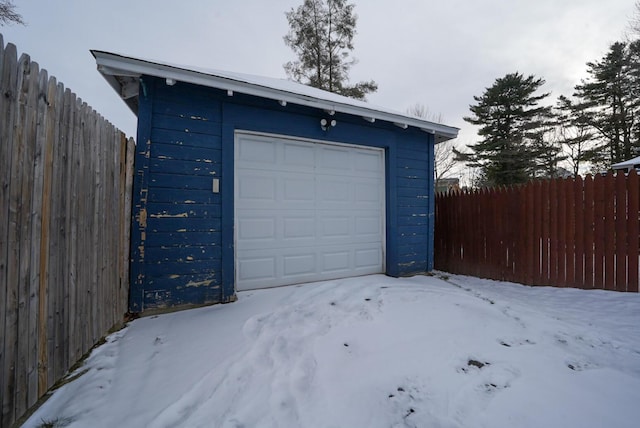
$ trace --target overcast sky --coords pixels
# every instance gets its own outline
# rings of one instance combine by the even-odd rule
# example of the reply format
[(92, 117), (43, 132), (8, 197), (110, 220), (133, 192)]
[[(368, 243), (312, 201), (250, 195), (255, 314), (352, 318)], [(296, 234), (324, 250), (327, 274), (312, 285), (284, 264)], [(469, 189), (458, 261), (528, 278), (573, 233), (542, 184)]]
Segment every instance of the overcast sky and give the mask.
[[(515, 71), (545, 78), (544, 90), (552, 92), (552, 97), (571, 94), (574, 86), (586, 75), (586, 62), (601, 59), (611, 43), (622, 39), (634, 10), (633, 0), (353, 0), (358, 18), (354, 55), (360, 61), (351, 71), (351, 81), (374, 79), (379, 85), (378, 92), (368, 97), (368, 102), (404, 112), (412, 104), (421, 103), (434, 113), (442, 113), (445, 124), (461, 128), (459, 144), (469, 144), (475, 141), (475, 129), (463, 121), (475, 94), (479, 95), (499, 77)], [(28, 25), (0, 27), (5, 43), (16, 43), (19, 53), (26, 53), (128, 135), (135, 135), (136, 118), (97, 71), (90, 48), (172, 63), (275, 77), (286, 77), (282, 65), (295, 57), (282, 40), (289, 28), (284, 13), (300, 4), (303, 0), (119, 0), (99, 1), (77, 0), (13, 0)]]

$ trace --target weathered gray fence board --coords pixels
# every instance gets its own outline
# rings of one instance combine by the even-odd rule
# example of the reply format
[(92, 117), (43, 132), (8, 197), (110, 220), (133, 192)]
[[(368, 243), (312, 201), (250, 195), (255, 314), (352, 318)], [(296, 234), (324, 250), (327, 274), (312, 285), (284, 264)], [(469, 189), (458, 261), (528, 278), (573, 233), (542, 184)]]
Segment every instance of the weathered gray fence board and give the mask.
[(7, 152), (7, 167), (5, 171), (6, 187), (2, 185), (5, 193), (3, 207), (6, 216), (3, 221), (4, 233), (2, 241), (6, 246), (4, 250), (5, 307), (4, 318), (3, 373), (2, 394), (4, 398), (2, 404), (2, 420), (3, 426), (7, 426), (15, 417), (15, 410), (13, 404), (13, 399), (15, 388), (15, 366), (17, 351), (17, 288), (18, 284), (16, 270), (17, 251), (15, 221), (15, 197), (12, 193), (12, 179), (17, 175), (12, 165), (19, 162), (18, 154), (13, 143), (14, 132), (16, 89), (18, 76), (17, 53), (15, 46), (7, 45), (3, 53), (3, 66), (1, 84), (1, 90), (4, 95), (4, 108), (2, 120), (2, 144), (8, 147), (2, 152)]
[[(127, 309), (127, 301), (129, 288), (130, 248), (130, 239), (131, 233), (130, 222), (132, 211), (132, 194), (134, 174), (135, 142), (133, 138), (129, 138), (126, 142), (126, 155), (124, 159), (124, 169), (123, 174), (125, 178), (124, 185), (120, 187), (124, 193), (123, 198), (124, 198), (123, 217), (121, 224), (121, 258), (122, 266), (120, 280), (120, 295), (118, 302), (121, 307), (120, 312)], [(124, 133), (122, 137), (124, 140)]]
[[(10, 173), (11, 157), (12, 151), (9, 144), (4, 143), (6, 137), (2, 129), (0, 129), (0, 237), (6, 237), (8, 233), (8, 213), (9, 193), (8, 195)], [(4, 239), (0, 239), (0, 302), (7, 302), (6, 286), (7, 272), (6, 273), (8, 242)], [(5, 345), (4, 341), (5, 337), (5, 313), (0, 313), (0, 394), (5, 394)], [(0, 93), (5, 93), (5, 85), (3, 81), (4, 74), (4, 41), (0, 33)], [(8, 102), (5, 102), (5, 97), (0, 95), (0, 121), (7, 121), (7, 108)], [(0, 411), (3, 411), (3, 400), (0, 400)], [(0, 423), (2, 423), (2, 418), (0, 415)]]
[(31, 85), (32, 76), (31, 72), (32, 66), (28, 55), (23, 54), (19, 60), (19, 83), (17, 125), (17, 139), (20, 164), (15, 167), (15, 175), (20, 177), (19, 181), (20, 185), (16, 187), (14, 203), (15, 210), (16, 242), (18, 249), (18, 258), (16, 262), (18, 273), (16, 277), (18, 284), (18, 314), (17, 325), (18, 357), (16, 361), (16, 386), (15, 393), (16, 413), (20, 414), (27, 410), (28, 370), (28, 360), (29, 354), (28, 345), (29, 325), (28, 321), (29, 307), (29, 282), (31, 225), (30, 218), (33, 181), (33, 147), (29, 139), (30, 135), (31, 117), (28, 105), (30, 101), (29, 96), (32, 92)]
[(133, 169), (133, 140), (127, 138), (111, 124), (24, 54), (18, 60), (16, 47), (11, 44), (5, 45), (0, 34), (0, 384), (1, 428), (10, 427), (83, 355), (112, 327), (122, 322), (127, 307), (128, 285), (129, 223)]

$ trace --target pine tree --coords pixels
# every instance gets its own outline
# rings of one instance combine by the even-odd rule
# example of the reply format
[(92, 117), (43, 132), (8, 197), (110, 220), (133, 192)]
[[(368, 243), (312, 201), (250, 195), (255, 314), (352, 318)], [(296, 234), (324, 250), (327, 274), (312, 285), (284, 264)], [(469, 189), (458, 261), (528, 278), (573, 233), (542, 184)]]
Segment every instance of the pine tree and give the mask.
[[(540, 153), (546, 132), (541, 132), (546, 128), (551, 115), (550, 108), (537, 105), (550, 93), (536, 95), (536, 91), (546, 82), (532, 75), (525, 78), (521, 73), (513, 73), (497, 79), (493, 85), (485, 90), (482, 96), (473, 96), (477, 104), (469, 106), (472, 114), (463, 120), (480, 127), (478, 134), (481, 138), (480, 142), (468, 146), (473, 153), (463, 153), (456, 151), (459, 160), (464, 161), (470, 166), (479, 168), (483, 186), (506, 185), (523, 183), (534, 177), (541, 168), (541, 164), (535, 160)], [(554, 163), (548, 159), (542, 164), (547, 165)]]
[(289, 77), (296, 81), (321, 89), (358, 99), (364, 99), (366, 94), (377, 91), (377, 85), (373, 80), (350, 85), (348, 75), (350, 69), (357, 61), (349, 56), (354, 47), (352, 42), (356, 32), (357, 15), (354, 14), (354, 4), (347, 4), (346, 0), (304, 0), (303, 4), (296, 9), (291, 9), (286, 15), (290, 28), (289, 32), (284, 38), (284, 42), (297, 54), (298, 60), (286, 63), (284, 67)]
[(612, 163), (623, 161), (633, 157), (640, 145), (640, 39), (630, 43), (622, 42), (615, 42), (601, 61), (587, 63), (589, 78), (576, 86), (574, 95), (579, 99), (579, 106), (584, 112), (585, 120), (598, 136), (598, 143), (586, 153), (590, 161), (600, 169), (608, 169)]

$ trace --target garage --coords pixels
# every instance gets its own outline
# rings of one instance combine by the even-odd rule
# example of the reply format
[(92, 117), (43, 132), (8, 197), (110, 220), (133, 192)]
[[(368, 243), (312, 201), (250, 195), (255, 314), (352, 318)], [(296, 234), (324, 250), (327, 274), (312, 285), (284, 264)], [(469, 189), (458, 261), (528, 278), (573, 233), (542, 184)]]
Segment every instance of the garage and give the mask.
[(261, 135), (237, 133), (235, 148), (235, 212), (236, 286), (238, 291), (384, 272), (384, 150), (361, 146), (352, 146)]
[(434, 186), (434, 145), (456, 137), (458, 129), (283, 79), (174, 65), (101, 51), (92, 51), (100, 73), (138, 117), (132, 205), (129, 312), (145, 314), (234, 301), (249, 290), (380, 273), (395, 277), (419, 274), (433, 270)]

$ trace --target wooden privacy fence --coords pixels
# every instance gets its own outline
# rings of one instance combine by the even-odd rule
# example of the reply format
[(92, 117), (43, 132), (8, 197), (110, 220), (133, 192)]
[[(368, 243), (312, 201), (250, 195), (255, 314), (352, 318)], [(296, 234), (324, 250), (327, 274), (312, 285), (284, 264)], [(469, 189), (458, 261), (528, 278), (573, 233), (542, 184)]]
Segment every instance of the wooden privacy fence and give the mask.
[(435, 247), (435, 266), (438, 270), (526, 284), (638, 292), (639, 246), (639, 177), (633, 170), (627, 176), (623, 173), (602, 175), (533, 182), (517, 187), (488, 189), (440, 194), (436, 197)]
[(127, 308), (128, 281), (129, 225), (134, 143), (48, 74), (26, 55), (17, 58), (16, 46), (9, 44), (5, 47), (0, 34), (0, 380), (1, 428), (8, 427), (29, 409), (76, 362), (111, 328), (122, 321)]

